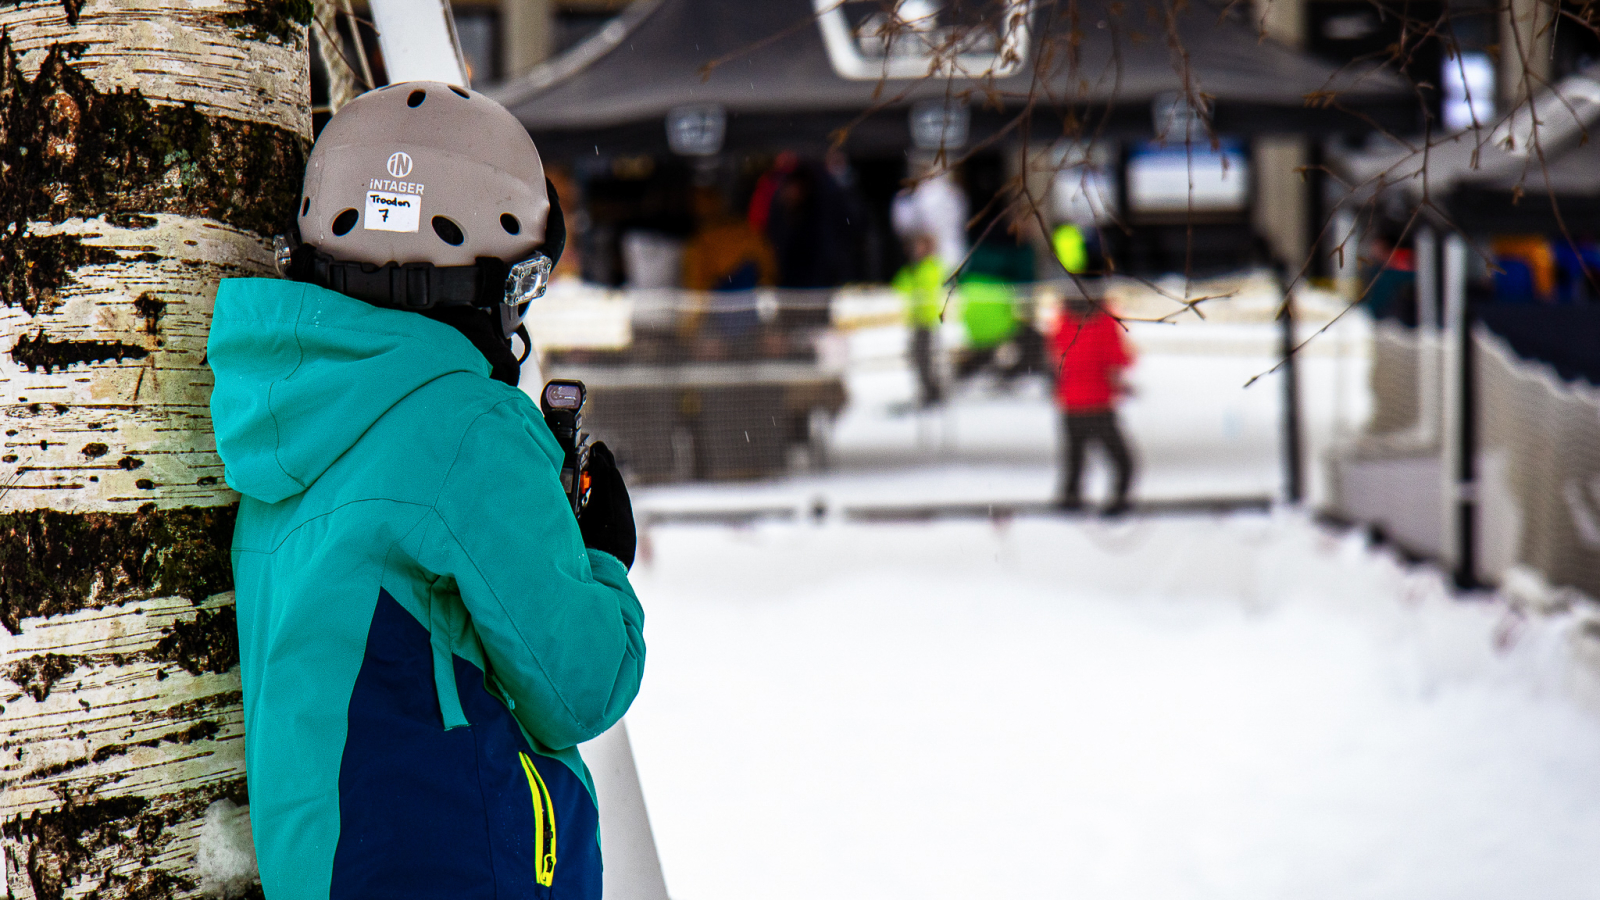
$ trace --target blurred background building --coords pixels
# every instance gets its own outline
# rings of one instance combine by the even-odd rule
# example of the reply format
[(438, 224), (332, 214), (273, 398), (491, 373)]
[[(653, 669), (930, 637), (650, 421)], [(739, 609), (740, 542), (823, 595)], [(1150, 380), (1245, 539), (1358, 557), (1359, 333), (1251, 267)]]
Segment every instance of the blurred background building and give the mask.
[[(1057, 440), (1047, 398), (1056, 363), (1045, 350), (1064, 299), (1088, 294), (1123, 317), (1138, 360), (1125, 408), (1144, 461), (1136, 493), (1144, 505), (1302, 502), (1452, 567), (1463, 584), (1525, 577), (1600, 593), (1600, 361), (1600, 184), (1585, 134), (1600, 108), (1600, 45), (1583, 4), (1318, 0), (1186, 7), (1165, 24), (1125, 4), (993, 3), (671, 0), (459, 0), (453, 6), (457, 41), (475, 87), (499, 99), (530, 128), (566, 204), (573, 235), (537, 337), (543, 373), (581, 377), (592, 386), (591, 423), (641, 482), (672, 484), (758, 479), (797, 484), (827, 469), (878, 472), (935, 465), (1032, 466), (1015, 491), (895, 496), (896, 503), (1048, 502)], [(919, 234), (945, 269), (947, 292), (913, 323), (890, 282), (919, 262)], [(376, 85), (386, 80), (376, 34), (341, 20), (346, 55), (364, 50)], [(976, 438), (962, 417), (1006, 422)]]

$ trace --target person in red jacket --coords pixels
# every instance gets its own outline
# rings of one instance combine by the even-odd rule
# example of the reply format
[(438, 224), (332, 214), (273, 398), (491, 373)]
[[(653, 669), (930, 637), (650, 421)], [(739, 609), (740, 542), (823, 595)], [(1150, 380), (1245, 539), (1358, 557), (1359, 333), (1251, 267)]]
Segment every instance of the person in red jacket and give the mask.
[(1080, 489), (1086, 445), (1097, 440), (1107, 452), (1115, 470), (1115, 483), (1112, 501), (1103, 511), (1110, 516), (1129, 509), (1128, 496), (1134, 473), (1133, 460), (1116, 418), (1115, 403), (1124, 390), (1121, 373), (1133, 362), (1119, 324), (1093, 301), (1076, 297), (1066, 302), (1051, 344), (1057, 372), (1056, 388), (1057, 402), (1062, 412), (1063, 479), (1057, 503), (1060, 508), (1074, 510), (1082, 508)]

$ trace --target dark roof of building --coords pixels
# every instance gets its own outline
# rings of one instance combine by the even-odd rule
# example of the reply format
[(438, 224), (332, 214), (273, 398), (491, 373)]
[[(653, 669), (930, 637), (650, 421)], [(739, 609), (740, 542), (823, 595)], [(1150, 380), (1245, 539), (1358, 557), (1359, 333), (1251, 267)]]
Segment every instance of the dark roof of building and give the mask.
[(664, 149), (666, 113), (684, 105), (713, 104), (726, 111), (726, 141), (731, 146), (782, 145), (826, 140), (849, 126), (849, 144), (905, 147), (910, 139), (906, 108), (917, 101), (956, 97), (970, 106), (974, 140), (1003, 129), (1018, 132), (1017, 114), (1028, 109), (1027, 128), (1035, 139), (1094, 133), (1123, 137), (1151, 135), (1157, 99), (1184, 95), (1202, 98), (1216, 132), (1228, 134), (1356, 132), (1378, 127), (1407, 127), (1419, 116), (1416, 96), (1399, 78), (1384, 70), (1341, 68), (1260, 36), (1233, 8), (1195, 0), (1174, 15), (1170, 30), (1160, 15), (1170, 6), (1147, 0), (1123, 0), (1112, 15), (1113, 0), (1035, 0), (1024, 58), (1009, 77), (981, 77), (987, 63), (960, 75), (915, 73), (921, 77), (881, 77), (881, 64), (868, 57), (864, 77), (844, 78), (834, 60), (861, 48), (848, 31), (836, 31), (831, 44), (823, 32), (833, 0), (642, 0), (590, 39), (523, 77), (491, 91), (542, 141), (617, 150)]

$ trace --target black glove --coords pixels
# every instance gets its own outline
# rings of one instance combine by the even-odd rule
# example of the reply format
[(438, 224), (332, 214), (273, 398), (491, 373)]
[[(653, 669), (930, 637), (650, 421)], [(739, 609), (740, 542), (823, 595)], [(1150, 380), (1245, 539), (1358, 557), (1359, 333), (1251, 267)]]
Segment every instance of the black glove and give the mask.
[(635, 558), (637, 536), (629, 494), (611, 452), (604, 442), (595, 442), (589, 452), (590, 497), (577, 518), (585, 547), (612, 554), (630, 570)]

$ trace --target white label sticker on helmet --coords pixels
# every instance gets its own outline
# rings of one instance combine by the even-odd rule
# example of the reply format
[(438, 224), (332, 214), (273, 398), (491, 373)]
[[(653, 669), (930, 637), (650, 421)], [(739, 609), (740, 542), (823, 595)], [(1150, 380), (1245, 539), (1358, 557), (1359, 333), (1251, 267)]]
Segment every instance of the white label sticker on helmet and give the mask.
[(419, 229), (421, 196), (369, 190), (366, 194), (366, 202), (363, 224), (364, 230), (374, 230), (400, 232), (415, 232)]

